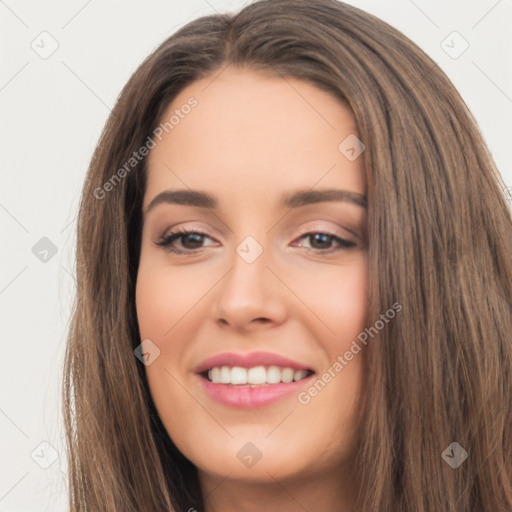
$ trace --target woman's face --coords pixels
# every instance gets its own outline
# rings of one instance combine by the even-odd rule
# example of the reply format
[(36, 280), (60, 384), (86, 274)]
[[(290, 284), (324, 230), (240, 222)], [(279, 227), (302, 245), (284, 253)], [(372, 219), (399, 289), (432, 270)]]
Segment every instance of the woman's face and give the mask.
[[(365, 326), (367, 299), (367, 254), (365, 244), (366, 207), (357, 198), (365, 195), (365, 173), (353, 136), (358, 133), (352, 113), (331, 95), (302, 80), (267, 77), (252, 71), (228, 68), (217, 76), (197, 81), (182, 91), (166, 112), (164, 123), (175, 113), (172, 129), (164, 130), (149, 155), (147, 188), (143, 204), (144, 222), (136, 292), (137, 314), (144, 350), (151, 354), (146, 369), (152, 397), (167, 432), (181, 452), (198, 467), (201, 480), (226, 478), (256, 482), (340, 474), (354, 458), (362, 404), (365, 348), (350, 358), (344, 356)], [(351, 192), (356, 200), (340, 196), (316, 196), (326, 189)], [(170, 239), (177, 230), (193, 232)], [(202, 200), (198, 194), (208, 194), (209, 202)]]

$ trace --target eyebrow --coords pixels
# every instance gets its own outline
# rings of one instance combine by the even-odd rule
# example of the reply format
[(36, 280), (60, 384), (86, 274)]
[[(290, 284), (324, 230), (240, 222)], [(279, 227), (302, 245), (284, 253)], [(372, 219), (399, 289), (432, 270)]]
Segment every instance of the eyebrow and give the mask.
[[(281, 196), (280, 205), (281, 208), (296, 208), (323, 202), (348, 202), (366, 209), (367, 207), (367, 200), (366, 196), (350, 191), (339, 189), (310, 190), (304, 189), (286, 193)], [(215, 197), (209, 193), (197, 190), (191, 190), (182, 189), (178, 190), (167, 190), (160, 193), (154, 197), (145, 210), (145, 214), (160, 204), (174, 204), (205, 208), (210, 209), (217, 209), (219, 203)]]

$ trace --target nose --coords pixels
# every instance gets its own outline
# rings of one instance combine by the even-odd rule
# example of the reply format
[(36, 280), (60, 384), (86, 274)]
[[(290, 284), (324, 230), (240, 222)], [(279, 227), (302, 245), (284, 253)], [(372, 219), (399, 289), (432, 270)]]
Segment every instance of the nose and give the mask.
[[(229, 326), (239, 332), (271, 327), (282, 324), (286, 317), (286, 288), (276, 276), (277, 272), (275, 268), (270, 269), (268, 265), (271, 264), (266, 249), (253, 260), (245, 251), (241, 250), (238, 252), (234, 251), (231, 261), (231, 268), (219, 284), (217, 292), (214, 310), (215, 320), (221, 327)], [(254, 251), (254, 246), (249, 249)]]

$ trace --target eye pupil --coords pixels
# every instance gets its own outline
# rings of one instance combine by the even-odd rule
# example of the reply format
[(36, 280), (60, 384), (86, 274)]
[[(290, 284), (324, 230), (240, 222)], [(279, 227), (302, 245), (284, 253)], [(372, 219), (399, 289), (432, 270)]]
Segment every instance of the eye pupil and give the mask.
[[(183, 235), (181, 236), (182, 244), (185, 248), (190, 249), (195, 249), (202, 246), (201, 245), (202, 239), (204, 235), (197, 233), (188, 233), (190, 234)], [(192, 247), (187, 246), (185, 242), (188, 238), (193, 237), (195, 238), (195, 242), (197, 242), (197, 246), (194, 246), (194, 242), (192, 243)]]
[(329, 246), (331, 236), (327, 234), (321, 233), (316, 233), (311, 235), (310, 235), (313, 239), (313, 240), (317, 241), (318, 240), (314, 237), (319, 237), (324, 240), (320, 240), (320, 247), (314, 247), (317, 248), (324, 248), (326, 245)]

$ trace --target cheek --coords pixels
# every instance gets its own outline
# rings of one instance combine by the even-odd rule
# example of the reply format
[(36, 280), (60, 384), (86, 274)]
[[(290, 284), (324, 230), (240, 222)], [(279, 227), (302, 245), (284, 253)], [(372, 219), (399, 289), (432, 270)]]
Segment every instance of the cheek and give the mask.
[(169, 268), (154, 267), (146, 260), (139, 268), (136, 290), (136, 308), (141, 340), (150, 339), (158, 348), (159, 354), (152, 363), (145, 366), (146, 376), (153, 401), (169, 435), (180, 447), (187, 446), (188, 440), (187, 434), (190, 430), (188, 410), (194, 405), (191, 397), (185, 389), (181, 372), (182, 365), (187, 363), (186, 355), (187, 341), (193, 337), (188, 314), (192, 314), (191, 307), (196, 304), (193, 311), (196, 315), (201, 308), (197, 295), (201, 292), (197, 286), (191, 285), (190, 279), (184, 279), (180, 272)]
[(365, 325), (368, 304), (367, 287), (367, 263), (364, 255), (360, 255), (344, 267), (327, 266), (323, 269), (318, 269), (308, 277), (306, 272), (301, 278), (300, 294), (305, 302), (317, 316), (318, 324), (322, 329), (323, 335), (318, 336), (320, 340), (330, 339), (329, 346), (331, 351), (333, 342), (340, 351), (343, 345), (364, 329)]
[(200, 281), (191, 282), (189, 275), (172, 269), (153, 266), (149, 263), (141, 265), (139, 269), (136, 290), (136, 307), (141, 337), (155, 339), (156, 343), (171, 334), (176, 328), (177, 324), (187, 313), (194, 304), (198, 302), (205, 292), (202, 288)]
[(338, 307), (330, 308), (335, 318), (335, 330), (338, 336), (343, 334), (344, 340), (349, 330), (352, 337), (359, 333), (364, 328), (366, 319), (368, 303), (367, 288), (367, 276), (365, 263), (361, 261), (361, 264), (353, 268), (351, 272), (347, 272), (341, 280), (335, 286), (336, 289), (331, 291), (329, 298), (332, 299), (330, 303)]
[[(154, 351), (158, 351), (158, 357), (145, 367), (146, 374), (155, 403), (160, 402), (160, 396), (166, 396), (173, 388), (173, 381), (172, 376), (176, 375), (176, 371), (179, 366), (186, 363), (186, 352), (187, 342), (191, 337), (189, 318), (191, 306), (198, 302), (197, 294), (199, 290), (181, 277), (179, 273), (168, 268), (151, 267), (150, 264), (144, 263), (139, 270), (136, 289), (136, 310), (141, 340), (151, 340)], [(193, 310), (199, 309), (197, 305)]]
[(302, 397), (305, 410), (314, 411), (321, 417), (329, 418), (322, 428), (334, 436), (337, 428), (341, 427), (356, 434), (360, 419), (360, 407), (363, 397), (367, 348), (357, 340), (366, 327), (368, 300), (367, 258), (360, 255), (345, 266), (336, 268), (331, 266), (302, 281), (301, 293), (310, 300), (309, 304), (319, 320), (307, 325), (313, 331), (318, 344), (325, 353), (324, 366), (317, 377), (326, 384), (319, 383), (313, 384)]

